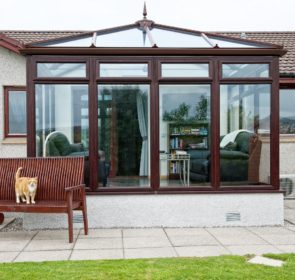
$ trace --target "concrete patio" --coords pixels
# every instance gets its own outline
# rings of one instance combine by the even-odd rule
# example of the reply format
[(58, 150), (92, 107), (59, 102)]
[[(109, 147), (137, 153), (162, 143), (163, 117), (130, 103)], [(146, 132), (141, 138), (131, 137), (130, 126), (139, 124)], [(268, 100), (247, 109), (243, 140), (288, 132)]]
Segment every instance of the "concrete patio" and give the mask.
[(214, 256), (230, 254), (238, 255), (253, 254), (260, 255), (266, 253), (295, 253), (295, 200), (285, 201), (285, 227), (259, 227), (197, 228), (157, 228), (135, 229), (91, 229), (88, 236), (84, 235), (83, 230), (77, 229), (74, 233), (74, 243), (68, 244), (68, 230), (0, 232), (0, 262), (48, 261), (61, 260), (118, 259), (173, 257), (194, 257)]

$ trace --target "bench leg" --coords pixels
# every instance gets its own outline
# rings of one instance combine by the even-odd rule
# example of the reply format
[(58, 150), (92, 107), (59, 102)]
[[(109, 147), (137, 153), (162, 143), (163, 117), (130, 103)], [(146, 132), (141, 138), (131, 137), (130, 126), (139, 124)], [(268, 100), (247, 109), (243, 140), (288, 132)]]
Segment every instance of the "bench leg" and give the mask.
[(69, 237), (69, 243), (73, 243), (73, 211), (72, 209), (68, 209), (68, 221)]
[(88, 224), (87, 211), (84, 207), (82, 211), (83, 216), (84, 228), (84, 234), (87, 235), (88, 235)]
[(0, 224), (2, 224), (4, 220), (4, 214), (2, 213), (0, 213)]

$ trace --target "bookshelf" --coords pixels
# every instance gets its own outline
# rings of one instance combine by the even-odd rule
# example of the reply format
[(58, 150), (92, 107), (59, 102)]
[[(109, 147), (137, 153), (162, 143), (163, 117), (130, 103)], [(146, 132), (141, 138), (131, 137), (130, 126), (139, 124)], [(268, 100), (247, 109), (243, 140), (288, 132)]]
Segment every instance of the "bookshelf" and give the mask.
[[(198, 121), (200, 122), (188, 123), (174, 123), (172, 122), (168, 124), (168, 152), (172, 157), (180, 154), (183, 155), (187, 155), (187, 150), (207, 150), (209, 147), (209, 125), (207, 121)], [(177, 161), (170, 160), (168, 168), (169, 168), (169, 179), (175, 179), (179, 178), (180, 171), (181, 167)]]
[(169, 148), (169, 152), (173, 154), (173, 151), (177, 150), (181, 150), (185, 151), (187, 150), (202, 149), (208, 149), (209, 139), (209, 131), (208, 122), (197, 122), (199, 123), (187, 124), (182, 124), (170, 123), (168, 126), (169, 143), (168, 144)]

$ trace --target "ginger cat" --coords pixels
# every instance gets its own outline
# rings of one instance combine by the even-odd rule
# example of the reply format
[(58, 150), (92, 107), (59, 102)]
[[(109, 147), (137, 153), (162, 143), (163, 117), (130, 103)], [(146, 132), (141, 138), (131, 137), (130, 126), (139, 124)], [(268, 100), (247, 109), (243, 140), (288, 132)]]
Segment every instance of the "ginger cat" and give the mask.
[(27, 177), (20, 177), (20, 173), (23, 168), (19, 167), (16, 173), (15, 178), (15, 184), (16, 202), (20, 204), (20, 199), (28, 204), (33, 203), (31, 204), (35, 204), (35, 197), (37, 189), (37, 181), (38, 181), (37, 177), (33, 178)]

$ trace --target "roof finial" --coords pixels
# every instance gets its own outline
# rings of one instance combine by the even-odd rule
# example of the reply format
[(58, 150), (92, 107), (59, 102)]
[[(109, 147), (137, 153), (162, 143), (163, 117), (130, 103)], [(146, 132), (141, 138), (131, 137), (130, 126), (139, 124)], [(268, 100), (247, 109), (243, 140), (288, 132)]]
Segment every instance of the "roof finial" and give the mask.
[(145, 20), (147, 15), (146, 3), (145, 1), (144, 3), (143, 14)]

